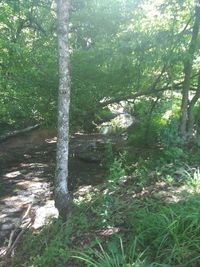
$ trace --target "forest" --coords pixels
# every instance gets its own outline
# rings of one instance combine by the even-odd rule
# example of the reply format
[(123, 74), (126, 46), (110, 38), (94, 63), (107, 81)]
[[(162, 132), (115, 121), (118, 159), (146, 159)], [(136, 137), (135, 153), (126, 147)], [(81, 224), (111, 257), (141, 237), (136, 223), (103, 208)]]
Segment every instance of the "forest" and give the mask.
[(0, 267), (182, 267), (200, 267), (200, 0), (0, 0), (0, 227)]

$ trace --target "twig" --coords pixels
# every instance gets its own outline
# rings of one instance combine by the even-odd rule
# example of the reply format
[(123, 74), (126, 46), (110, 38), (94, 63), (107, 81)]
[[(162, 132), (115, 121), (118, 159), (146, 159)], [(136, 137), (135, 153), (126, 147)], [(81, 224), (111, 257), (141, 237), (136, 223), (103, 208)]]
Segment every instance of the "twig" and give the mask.
[(6, 263), (6, 259), (7, 260), (9, 255), (11, 255), (16, 245), (20, 238), (27, 229), (31, 226), (33, 222), (33, 218), (29, 218), (31, 219), (26, 223), (18, 234), (14, 240), (14, 237), (16, 232), (20, 227), (21, 226), (23, 221), (27, 218), (30, 212), (33, 205), (33, 203), (31, 204), (29, 204), (27, 209), (26, 211), (19, 221), (16, 225), (14, 230), (11, 232), (8, 245), (6, 249), (1, 253), (0, 257), (4, 258)]

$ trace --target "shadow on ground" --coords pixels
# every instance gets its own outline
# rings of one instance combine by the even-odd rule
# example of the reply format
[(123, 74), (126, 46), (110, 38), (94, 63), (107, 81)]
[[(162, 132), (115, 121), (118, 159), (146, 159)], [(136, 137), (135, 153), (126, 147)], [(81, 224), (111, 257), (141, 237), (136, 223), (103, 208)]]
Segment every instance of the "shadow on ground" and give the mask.
[[(7, 245), (9, 236), (11, 232), (16, 226), (20, 219), (26, 211), (29, 205), (32, 205), (32, 212), (35, 217), (33, 227), (37, 228), (41, 227), (49, 216), (57, 216), (57, 211), (54, 206), (53, 195), (53, 184), (55, 169), (56, 147), (56, 143), (55, 138), (47, 141), (42, 140), (37, 144), (26, 144), (22, 146), (20, 141), (20, 146), (14, 148), (12, 147), (4, 153), (1, 149), (0, 170), (0, 244), (1, 250)], [(105, 171), (101, 166), (99, 162), (91, 162), (83, 161), (72, 155), (69, 160), (69, 191), (76, 191), (79, 187), (87, 185), (95, 185), (99, 183), (104, 179)], [(74, 144), (77, 146), (76, 140), (73, 140)]]

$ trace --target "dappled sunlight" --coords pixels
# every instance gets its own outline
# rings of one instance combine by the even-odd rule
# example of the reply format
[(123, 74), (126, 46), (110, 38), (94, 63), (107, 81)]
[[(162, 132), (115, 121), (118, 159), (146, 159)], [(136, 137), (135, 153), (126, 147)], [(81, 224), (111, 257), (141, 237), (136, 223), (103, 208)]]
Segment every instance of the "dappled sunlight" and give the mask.
[(21, 172), (19, 171), (15, 171), (13, 172), (12, 172), (5, 174), (5, 177), (10, 178), (15, 178), (21, 175)]
[(74, 203), (77, 205), (82, 205), (80, 204), (88, 203), (94, 200), (96, 194), (98, 194), (99, 189), (94, 186), (88, 185), (90, 186), (80, 186), (77, 191), (75, 191), (73, 195), (74, 199)]
[[(103, 184), (101, 183), (106, 176), (105, 173), (98, 164), (82, 161), (74, 156), (70, 158), (70, 171), (69, 182), (73, 197), (73, 214), (74, 218), (70, 218), (69, 223), (72, 219), (72, 224), (77, 230), (67, 237), (72, 247), (86, 249), (98, 239), (106, 244), (115, 239), (119, 235), (128, 239), (132, 237), (132, 233), (142, 226), (146, 232), (145, 222), (148, 225), (149, 221), (145, 221), (144, 216), (148, 220), (153, 220), (154, 216), (159, 216), (158, 208), (162, 210), (163, 214), (160, 218), (164, 221), (166, 212), (166, 220), (169, 220), (169, 225), (172, 225), (170, 209), (182, 209), (196, 196), (197, 189), (196, 185), (200, 175), (198, 168), (188, 167), (182, 165), (177, 167), (174, 163), (165, 164), (165, 166), (157, 168), (149, 168), (147, 164), (151, 159), (150, 154), (147, 159), (131, 163), (132, 173), (125, 173), (121, 171), (122, 165), (119, 170), (115, 164), (112, 170), (115, 176), (110, 175)], [(5, 169), (3, 176), (5, 181), (14, 183), (14, 187), (7, 195), (3, 197), (0, 203), (0, 208), (3, 209), (0, 219), (3, 222), (1, 226), (1, 242), (7, 240), (11, 231), (16, 227), (16, 224), (26, 211), (28, 206), (33, 203), (30, 216), (32, 224), (29, 230), (34, 232), (34, 237), (40, 239), (44, 228), (49, 227), (49, 234), (53, 231), (54, 223), (60, 220), (55, 220), (53, 224), (48, 223), (51, 218), (58, 218), (58, 212), (52, 199), (52, 184), (48, 179), (48, 175), (53, 173), (55, 165), (51, 158), (40, 152), (49, 150), (47, 149), (35, 150), (31, 158), (24, 159), (16, 166), (10, 170)], [(193, 178), (194, 181), (193, 186), (174, 185), (173, 181), (184, 179), (187, 177)], [(87, 143), (84, 134), (83, 139), (79, 140), (75, 145), (81, 148), (82, 144)], [(66, 233), (57, 231), (56, 238)], [(141, 217), (141, 223), (138, 222), (138, 216)], [(179, 223), (179, 220), (175, 218), (175, 222)], [(44, 238), (43, 242), (50, 242)], [(171, 182), (171, 176), (175, 177)], [(151, 227), (156, 227), (153, 223)], [(51, 235), (50, 239), (55, 239)]]
[(96, 232), (99, 236), (108, 237), (120, 232), (122, 230), (118, 227), (109, 227), (109, 228), (101, 230), (100, 230)]
[(38, 162), (40, 163), (34, 162), (30, 163), (21, 163), (20, 166), (21, 167), (36, 168), (47, 168), (48, 166), (48, 164), (42, 163)]
[(25, 189), (27, 188), (31, 189), (34, 188), (39, 189), (43, 187), (44, 187), (44, 183), (36, 181), (21, 181), (17, 183), (18, 186)]
[(78, 0), (54, 1), (16, 1), (0, 0), (1, 33), (0, 40), (0, 209), (0, 258), (4, 254), (0, 267), (32, 266), (37, 267), (77, 267), (88, 266), (92, 267), (153, 266), (200, 267), (200, 57), (199, 53), (200, 23), (200, 0)]
[(168, 120), (172, 117), (173, 113), (173, 111), (171, 110), (167, 110), (163, 116), (162, 118), (166, 120)]
[[(11, 163), (4, 164), (4, 168), (2, 170), (2, 180), (4, 189), (1, 193), (0, 200), (0, 208), (2, 211), (0, 215), (0, 246), (7, 245), (10, 233), (16, 226), (29, 206), (32, 205), (30, 214), (29, 215), (33, 225), (33, 229), (36, 230), (41, 228), (45, 225), (49, 223), (49, 218), (58, 218), (58, 212), (52, 199), (52, 180), (54, 179), (55, 165), (55, 151), (56, 147), (54, 141), (57, 140), (53, 138), (41, 146), (26, 150), (26, 145), (24, 149), (15, 150), (13, 156)], [(105, 178), (105, 172), (99, 164), (89, 162), (85, 162), (73, 156), (69, 161), (69, 169), (70, 173), (69, 178), (69, 182), (70, 190), (75, 191), (74, 195), (79, 199), (77, 205), (82, 204), (86, 201), (89, 203), (98, 190), (93, 186), (98, 184)], [(83, 145), (87, 146), (102, 138), (98, 135), (79, 135), (78, 139), (74, 138), (71, 144), (72, 154), (77, 148), (81, 150)], [(17, 157), (18, 161), (14, 162)]]
[[(0, 230), (2, 238), (8, 235), (9, 232), (16, 227), (16, 223), (22, 215), (24, 210), (26, 210), (29, 204), (33, 205), (33, 212), (35, 209), (35, 214), (37, 214), (37, 225), (42, 225), (42, 221), (46, 221), (48, 216), (56, 216), (55, 208), (53, 204), (49, 205), (49, 202), (46, 207), (46, 202), (50, 197), (50, 183), (45, 182), (36, 177), (32, 180), (22, 180), (26, 178), (16, 181), (15, 187), (16, 195), (3, 197), (0, 202), (0, 209), (2, 210), (1, 217), (1, 228)], [(37, 210), (44, 205), (42, 212), (38, 215)], [(38, 222), (39, 218), (41, 219), (40, 223)], [(40, 215), (43, 214), (43, 217)]]
[(45, 139), (45, 142), (49, 144), (53, 144), (57, 143), (57, 137), (56, 137), (49, 139)]
[(188, 196), (192, 196), (192, 195), (196, 194), (196, 193), (193, 188), (192, 188), (188, 186), (183, 185), (183, 186), (174, 187), (176, 186), (171, 187), (170, 185), (167, 189), (168, 190), (160, 190), (156, 192), (153, 192), (152, 196), (157, 198), (161, 200), (166, 203), (177, 203), (184, 200), (187, 200)]
[(28, 198), (25, 196), (21, 196), (15, 195), (17, 196), (13, 196), (5, 197), (2, 201), (1, 199), (1, 203), (4, 203), (8, 208), (8, 206), (10, 207), (15, 206), (20, 208), (22, 206), (26, 205), (31, 202), (33, 201), (34, 197), (35, 196), (29, 196)]
[(143, 187), (138, 190), (132, 189), (134, 190), (130, 190), (130, 186), (127, 191), (127, 195), (123, 196), (123, 199), (130, 199), (130, 198), (134, 199), (147, 197), (152, 198), (156, 200), (161, 201), (164, 203), (168, 204), (173, 203), (177, 203), (187, 199), (189, 197), (196, 194), (198, 192), (200, 192), (200, 189), (198, 190), (190, 185), (178, 185), (180, 186), (173, 185), (173, 186), (164, 181), (160, 181), (155, 183), (148, 186)]
[(75, 195), (78, 194), (79, 195), (83, 195), (92, 191), (93, 187), (90, 185), (88, 186), (80, 186), (76, 192)]
[[(49, 163), (43, 162), (49, 159), (45, 158), (37, 157), (42, 161), (33, 161), (33, 156), (36, 157), (32, 152), (24, 154), (22, 150), (23, 155), (24, 157), (19, 156), (19, 163), (14, 167), (10, 171), (9, 164), (7, 170), (5, 164), (3, 171), (3, 186), (4, 190), (1, 194), (0, 203), (0, 210), (2, 211), (0, 215), (0, 246), (5, 242), (7, 243), (9, 235), (16, 226), (23, 214), (27, 209), (28, 205), (32, 205), (32, 215), (30, 216), (35, 216), (34, 213), (37, 214), (37, 225), (42, 225), (46, 221), (48, 216), (52, 216), (55, 217), (57, 213), (53, 204), (45, 206), (47, 200), (51, 199), (51, 183), (47, 181), (48, 174), (45, 170), (49, 169)], [(38, 214), (37, 210), (44, 206), (41, 213)], [(39, 218), (41, 219), (40, 223), (38, 222)]]

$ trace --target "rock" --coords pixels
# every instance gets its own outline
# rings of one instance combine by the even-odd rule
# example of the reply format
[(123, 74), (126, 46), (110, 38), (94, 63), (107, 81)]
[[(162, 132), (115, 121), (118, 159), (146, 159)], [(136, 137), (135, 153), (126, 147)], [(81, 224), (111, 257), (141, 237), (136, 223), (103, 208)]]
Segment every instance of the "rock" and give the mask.
[(31, 226), (35, 229), (36, 229), (40, 228), (47, 224), (50, 218), (57, 218), (58, 216), (58, 211), (55, 207), (55, 204), (53, 200), (48, 200), (45, 204), (44, 206), (36, 208), (35, 211), (35, 217), (34, 224)]

